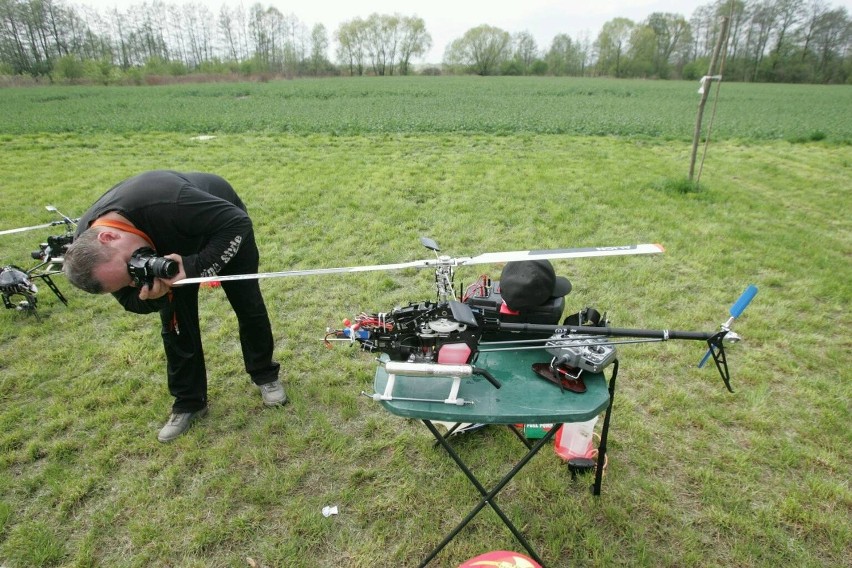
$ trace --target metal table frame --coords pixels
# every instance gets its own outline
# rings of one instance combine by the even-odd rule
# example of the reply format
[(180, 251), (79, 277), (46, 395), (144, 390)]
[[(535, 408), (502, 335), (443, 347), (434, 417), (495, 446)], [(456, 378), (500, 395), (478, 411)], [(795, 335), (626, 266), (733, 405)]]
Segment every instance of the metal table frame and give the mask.
[[(380, 401), (391, 414), (420, 420), (449, 455), (480, 494), (481, 499), (466, 516), (422, 561), (421, 568), (430, 563), (486, 505), (490, 506), (535, 561), (544, 566), (543, 562), (529, 542), (495, 502), (496, 496), (553, 437), (563, 423), (586, 421), (605, 412), (598, 452), (595, 480), (591, 488), (593, 495), (600, 495), (618, 364), (616, 359), (608, 382), (602, 374), (584, 374), (587, 393), (560, 392), (558, 387), (536, 376), (531, 369), (531, 362), (543, 359), (542, 350), (482, 353), (476, 364), (489, 370), (503, 385), (499, 390), (479, 376), (463, 380), (459, 393), (466, 400), (472, 400), (475, 404), (460, 406), (435, 402), (418, 402), (404, 399), (446, 399), (446, 393), (452, 386), (453, 377), (414, 377), (396, 376), (395, 388), (399, 399)], [(527, 453), (490, 490), (480, 482), (449, 442), (452, 431), (443, 436), (433, 422), (500, 424), (509, 426), (527, 447)], [(554, 423), (553, 427), (540, 439), (532, 443), (521, 434), (513, 424)], [(389, 377), (380, 364), (374, 380), (375, 393), (383, 393)]]

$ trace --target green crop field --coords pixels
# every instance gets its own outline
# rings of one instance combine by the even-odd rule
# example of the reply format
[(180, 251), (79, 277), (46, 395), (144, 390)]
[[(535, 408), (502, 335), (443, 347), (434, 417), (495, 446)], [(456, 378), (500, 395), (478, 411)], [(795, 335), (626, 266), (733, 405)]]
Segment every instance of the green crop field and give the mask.
[[(25, 134), (36, 132), (124, 133), (157, 132), (236, 133), (240, 132), (361, 134), (368, 133), (444, 133), (463, 132), (641, 136), (665, 139), (691, 139), (698, 102), (698, 83), (673, 81), (636, 81), (552, 78), (392, 77), (376, 81), (371, 78), (304, 80), (263, 83), (225, 83), (129, 88), (82, 87), (69, 89), (52, 87), (3, 90), (0, 99), (0, 133)], [(730, 83), (721, 85), (719, 100), (724, 112), (717, 112), (713, 125), (713, 138), (761, 140), (818, 138), (847, 143), (852, 141), (852, 129), (848, 116), (852, 110), (852, 90), (844, 86), (780, 85)], [(708, 122), (713, 105), (707, 107)]]
[[(149, 87), (0, 88), (0, 231), (53, 221), (46, 204), (76, 217), (116, 181), (150, 168), (214, 171), (231, 180), (252, 213), (264, 271), (402, 262), (429, 257), (417, 237), (432, 236), (449, 256), (528, 249), (662, 243), (663, 255), (553, 261), (555, 269), (573, 282), (565, 313), (592, 306), (606, 312), (615, 327), (712, 331), (728, 318), (728, 309), (749, 283), (761, 290), (734, 327), (744, 340), (727, 351), (735, 394), (728, 393), (715, 370), (696, 368), (705, 348), (692, 341), (622, 346), (602, 496), (591, 496), (588, 477), (574, 480), (553, 450), (545, 447), (496, 499), (550, 567), (596, 566), (702, 567), (851, 566), (852, 519), (850, 401), (852, 266), (852, 87), (722, 84), (699, 187), (686, 182), (698, 96), (694, 83), (560, 79), (421, 77), (201, 84)], [(410, 269), (401, 271), (262, 280), (290, 402), (284, 408), (266, 409), (242, 368), (236, 322), (220, 289), (201, 290), (201, 316), (210, 387), (210, 414), (172, 444), (158, 444), (156, 434), (169, 412), (158, 317), (126, 314), (111, 297), (85, 295), (57, 277), (67, 308), (40, 284), (39, 318), (0, 308), (0, 567), (414, 567), (477, 502), (477, 492), (419, 422), (393, 416), (359, 393), (373, 389), (374, 356), (342, 344), (329, 351), (321, 341), (327, 327), (358, 314), (434, 298), (433, 273)], [(482, 482), (493, 485), (524, 452), (512, 432), (495, 425), (453, 440)], [(452, 567), (488, 550), (524, 550), (488, 507), (429, 566)], [(32, 266), (31, 254), (56, 228), (0, 236), (0, 265)], [(499, 278), (500, 265), (459, 268), (456, 283), (466, 285), (483, 273)], [(323, 517), (324, 506), (338, 506), (339, 515)]]

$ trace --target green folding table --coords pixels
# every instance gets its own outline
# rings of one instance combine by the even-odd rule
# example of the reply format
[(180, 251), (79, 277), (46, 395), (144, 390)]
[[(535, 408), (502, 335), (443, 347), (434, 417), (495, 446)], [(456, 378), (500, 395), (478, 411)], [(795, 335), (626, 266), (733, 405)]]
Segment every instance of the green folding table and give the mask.
[[(497, 494), (552, 437), (563, 423), (588, 421), (606, 411), (602, 428), (595, 479), (592, 490), (596, 496), (600, 493), (601, 482), (618, 360), (613, 363), (611, 376), (608, 382), (603, 374), (583, 373), (587, 391), (582, 393), (561, 390), (558, 386), (539, 377), (532, 370), (532, 364), (550, 361), (551, 356), (543, 349), (480, 352), (474, 365), (489, 372), (502, 386), (498, 389), (483, 376), (473, 375), (456, 381), (457, 392), (453, 393), (454, 378), (449, 376), (408, 376), (388, 372), (383, 364), (379, 365), (374, 378), (375, 398), (393, 415), (421, 420), (481, 494), (481, 500), (471, 511), (419, 565), (425, 566), (488, 504), (533, 558), (544, 565), (530, 544), (507, 517), (494, 500)], [(457, 423), (492, 424), (509, 425), (527, 447), (527, 452), (503, 478), (490, 490), (484, 487), (449, 443), (448, 438), (436, 429), (434, 421)], [(553, 427), (540, 439), (531, 444), (513, 425), (553, 423)], [(441, 401), (448, 399), (463, 400), (473, 404), (448, 404)], [(387, 390), (389, 380), (394, 390)]]

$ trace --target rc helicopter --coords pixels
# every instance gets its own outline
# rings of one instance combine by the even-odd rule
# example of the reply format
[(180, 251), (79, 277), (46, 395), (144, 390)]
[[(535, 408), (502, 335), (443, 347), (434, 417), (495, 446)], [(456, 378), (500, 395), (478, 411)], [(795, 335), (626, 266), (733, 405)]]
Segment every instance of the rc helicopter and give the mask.
[[(695, 340), (705, 342), (709, 348), (699, 364), (702, 368), (711, 357), (727, 389), (733, 393), (724, 345), (741, 341), (731, 327), (757, 293), (756, 286), (749, 286), (729, 310), (729, 317), (717, 330), (709, 332), (615, 328), (594, 308), (586, 308), (560, 322), (565, 298), (551, 298), (541, 308), (519, 312), (508, 308), (501, 296), (500, 283), (484, 277), (469, 287), (460, 299), (455, 287), (455, 268), (463, 266), (563, 259), (663, 253), (663, 246), (656, 244), (487, 253), (472, 257), (451, 257), (439, 254), (441, 249), (433, 239), (421, 237), (421, 245), (434, 252), (435, 258), (404, 263), (191, 278), (175, 282), (174, 286), (221, 281), (378, 271), (411, 268), (434, 268), (436, 301), (413, 302), (386, 312), (362, 313), (353, 321), (346, 319), (342, 328), (328, 328), (324, 341), (329, 345), (335, 341), (357, 344), (366, 351), (380, 353), (379, 362), (390, 376), (442, 376), (454, 378), (450, 396), (444, 400), (423, 400), (453, 404), (473, 404), (457, 396), (461, 379), (480, 375), (498, 389), (502, 385), (487, 370), (476, 366), (478, 354), (492, 351), (545, 350), (551, 359), (533, 367), (535, 373), (566, 391), (584, 392), (583, 373), (602, 371), (616, 359), (616, 345), (674, 340)], [(389, 380), (384, 393), (364, 394), (376, 400), (393, 400), (393, 381)]]
[(66, 249), (73, 241), (73, 236), (78, 220), (69, 218), (52, 205), (47, 205), (45, 209), (58, 215), (61, 219), (39, 225), (0, 231), (0, 235), (10, 234), (64, 225), (66, 233), (47, 237), (47, 242), (39, 244), (39, 250), (31, 253), (31, 258), (40, 262), (27, 269), (11, 264), (0, 267), (0, 292), (5, 308), (23, 311), (38, 318), (37, 305), (37, 297), (38, 289), (35, 283), (35, 279), (41, 279), (62, 303), (68, 305), (67, 300), (50, 277), (61, 273)]

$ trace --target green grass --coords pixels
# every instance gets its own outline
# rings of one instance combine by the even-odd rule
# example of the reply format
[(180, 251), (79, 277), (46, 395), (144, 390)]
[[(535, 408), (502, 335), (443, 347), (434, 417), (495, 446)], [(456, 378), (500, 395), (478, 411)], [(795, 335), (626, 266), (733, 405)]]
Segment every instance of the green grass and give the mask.
[[(247, 130), (199, 142), (192, 131), (130, 133), (72, 130), (0, 136), (0, 229), (47, 222), (46, 203), (76, 216), (115, 181), (144, 169), (162, 167), (216, 171), (234, 182), (254, 217), (264, 270), (373, 264), (426, 258), (416, 238), (431, 235), (451, 256), (515, 249), (662, 242), (666, 255), (554, 262), (574, 284), (567, 310), (598, 306), (619, 326), (713, 330), (748, 283), (761, 290), (735, 328), (746, 340), (729, 351), (735, 395), (726, 392), (714, 370), (694, 368), (704, 350), (693, 341), (623, 347), (603, 495), (590, 496), (587, 480), (573, 482), (554, 452), (544, 449), (497, 499), (551, 566), (849, 566), (852, 459), (849, 430), (850, 372), (850, 147), (823, 141), (721, 140), (711, 146), (698, 190), (683, 184), (689, 157), (689, 141), (634, 137), (593, 137), (529, 133), (373, 132), (362, 137), (321, 132), (298, 135)], [(43, 322), (6, 309), (0, 313), (0, 566), (216, 567), (257, 566), (414, 566), (476, 502), (475, 491), (420, 424), (392, 416), (358, 393), (372, 388), (373, 357), (349, 348), (324, 349), (323, 330), (355, 314), (433, 297), (432, 274), (416, 271), (263, 281), (290, 402), (284, 409), (266, 409), (242, 370), (235, 323), (221, 290), (203, 290), (202, 319), (210, 380), (211, 414), (175, 443), (161, 446), (154, 437), (170, 409), (156, 318), (125, 314), (110, 297), (88, 296), (56, 280), (71, 302), (64, 308), (45, 288), (38, 294)], [(487, 484), (496, 481), (523, 452), (507, 429), (487, 428), (456, 443)], [(438, 558), (434, 566), (452, 566), (491, 549), (523, 550), (492, 511), (484, 510)], [(24, 265), (49, 231), (0, 236), (0, 260)], [(466, 283), (497, 266), (460, 269), (457, 278)], [(339, 505), (340, 515), (323, 518), (324, 505)], [(805, 133), (824, 128), (802, 123)]]
[[(643, 136), (661, 139), (691, 140), (700, 96), (695, 82), (526, 77), (393, 77), (381, 78), (305, 79), (264, 83), (217, 83), (148, 87), (77, 87), (9, 88), (0, 90), (0, 133), (25, 134), (33, 132), (124, 133), (173, 131), (200, 134), (254, 132), (307, 134), (316, 133), (355, 135), (374, 133), (460, 133), (483, 132), (503, 135), (520, 132), (544, 134)], [(770, 140), (852, 142), (852, 126), (847, 118), (852, 104), (852, 89), (846, 86), (723, 83), (719, 95), (719, 108), (712, 122), (712, 139)], [(715, 87), (706, 109), (705, 128), (710, 125), (716, 94)]]

